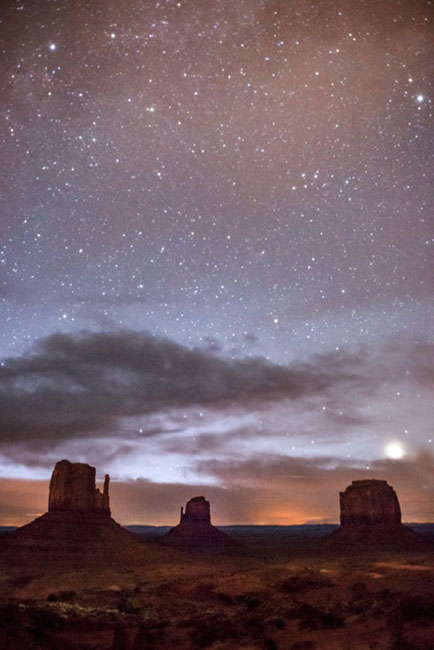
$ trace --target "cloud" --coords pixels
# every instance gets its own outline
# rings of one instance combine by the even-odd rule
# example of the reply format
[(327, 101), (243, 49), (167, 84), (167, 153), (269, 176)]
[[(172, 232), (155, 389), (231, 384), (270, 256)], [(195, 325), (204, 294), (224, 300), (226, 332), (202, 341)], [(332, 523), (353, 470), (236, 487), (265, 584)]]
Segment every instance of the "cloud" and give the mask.
[(190, 349), (171, 341), (132, 331), (105, 332), (76, 335), (56, 334), (41, 340), (23, 357), (5, 360), (0, 368), (0, 406), (2, 413), (0, 429), (0, 440), (4, 442), (38, 439), (60, 439), (88, 432), (113, 429), (120, 418), (141, 415), (173, 407), (183, 407), (199, 404), (223, 405), (230, 403), (246, 404), (261, 401), (279, 400), (284, 397), (296, 398), (322, 392), (333, 382), (343, 383), (354, 378), (349, 366), (328, 363), (321, 366), (297, 365), (286, 367), (271, 363), (262, 358), (234, 360), (217, 357), (212, 350)]
[(252, 457), (242, 460), (197, 460), (197, 472), (218, 478), (223, 486), (248, 485), (255, 488), (266, 488), (274, 485), (283, 486), (285, 482), (314, 483), (322, 480), (323, 476), (332, 477), (344, 484), (346, 480), (372, 477), (377, 474), (384, 478), (389, 477), (394, 480), (401, 481), (412, 481), (418, 483), (432, 495), (434, 509), (434, 485), (431, 478), (434, 471), (434, 455), (425, 452), (411, 458), (398, 460), (382, 459), (367, 463), (363, 458), (347, 460), (325, 456), (320, 456), (308, 458), (291, 456), (279, 454), (270, 454), (259, 457)]
[[(169, 340), (134, 331), (111, 331), (102, 333), (56, 334), (40, 340), (23, 356), (4, 360), (0, 366), (0, 443), (6, 455), (22, 455), (23, 445), (31, 449), (53, 448), (56, 443), (84, 437), (113, 437), (126, 444), (143, 437), (159, 436), (160, 430), (157, 416), (171, 417), (195, 406), (209, 409), (208, 419), (234, 411), (253, 413), (263, 411), (264, 428), (252, 425), (251, 434), (255, 437), (283, 434), (303, 434), (304, 425), (309, 436), (316, 430), (315, 438), (337, 440), (342, 432), (371, 423), (376, 416), (375, 408), (365, 411), (362, 407), (370, 399), (373, 403), (402, 383), (411, 384), (419, 389), (429, 389), (434, 381), (434, 344), (396, 341), (387, 346), (353, 352), (342, 351), (313, 356), (307, 361), (284, 366), (259, 358), (232, 359), (223, 357), (212, 344), (200, 349), (191, 349)], [(145, 416), (147, 421), (141, 433), (128, 428), (128, 422)], [(202, 439), (202, 446), (209, 451), (218, 446), (216, 440), (209, 436)], [(241, 438), (250, 435), (238, 425), (234, 429), (234, 436)], [(288, 420), (287, 404), (293, 404), (294, 422)], [(161, 425), (161, 434), (170, 431), (167, 423)], [(186, 427), (179, 419), (179, 433)]]

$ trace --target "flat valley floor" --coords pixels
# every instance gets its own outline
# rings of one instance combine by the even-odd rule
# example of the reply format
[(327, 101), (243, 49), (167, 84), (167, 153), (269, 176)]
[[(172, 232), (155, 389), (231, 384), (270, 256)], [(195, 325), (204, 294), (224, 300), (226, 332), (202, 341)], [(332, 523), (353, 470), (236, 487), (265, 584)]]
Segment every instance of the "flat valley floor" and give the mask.
[(0, 649), (5, 650), (241, 650), (434, 650), (434, 551), (356, 553), (325, 550), (319, 541), (300, 536), (289, 540), (263, 537), (259, 540), (244, 535), (242, 544), (229, 553), (186, 551), (163, 547), (158, 539), (144, 540), (133, 557), (120, 549), (87, 553), (80, 549), (56, 553), (35, 549), (31, 552), (2, 545), (0, 560)]

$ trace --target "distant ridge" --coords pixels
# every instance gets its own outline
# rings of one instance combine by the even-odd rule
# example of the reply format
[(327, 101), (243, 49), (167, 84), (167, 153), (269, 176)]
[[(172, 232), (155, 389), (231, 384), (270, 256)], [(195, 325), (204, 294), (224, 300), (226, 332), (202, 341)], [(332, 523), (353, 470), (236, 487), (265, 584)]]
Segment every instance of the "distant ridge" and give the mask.
[[(272, 524), (268, 525), (244, 524), (234, 524), (215, 527), (224, 532), (236, 534), (243, 534), (243, 532), (256, 531), (267, 535), (285, 532), (292, 535), (302, 532), (310, 536), (320, 537), (329, 533), (338, 528), (338, 524), (309, 524), (287, 525)], [(150, 535), (159, 536), (168, 532), (173, 527), (169, 525), (163, 525), (159, 526), (147, 524), (122, 525), (122, 527), (131, 532), (144, 536)], [(434, 537), (434, 523), (425, 522), (423, 523), (403, 523), (408, 527), (424, 535)], [(0, 535), (10, 533), (18, 529), (18, 526), (0, 526)]]

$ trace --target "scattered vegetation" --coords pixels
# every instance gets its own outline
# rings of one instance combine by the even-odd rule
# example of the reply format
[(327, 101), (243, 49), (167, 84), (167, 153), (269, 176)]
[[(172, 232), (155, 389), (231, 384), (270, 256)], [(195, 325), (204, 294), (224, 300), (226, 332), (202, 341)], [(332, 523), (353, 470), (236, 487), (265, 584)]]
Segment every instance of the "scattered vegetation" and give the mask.
[(142, 603), (140, 597), (140, 588), (136, 587), (133, 591), (124, 591), (120, 593), (119, 602), (118, 600), (117, 609), (121, 612), (127, 614), (134, 614), (136, 615), (140, 613), (142, 609)]
[[(177, 563), (140, 567), (128, 573), (119, 569), (109, 575), (96, 571), (75, 573), (73, 583), (67, 581), (71, 571), (50, 583), (39, 578), (31, 581), (27, 592), (31, 598), (0, 603), (0, 650), (206, 650), (353, 650), (433, 650), (434, 620), (433, 576), (424, 573), (424, 581), (417, 579), (415, 570), (391, 569), (378, 578), (378, 569), (357, 561), (353, 570), (333, 559), (325, 572), (323, 563), (312, 561), (313, 568), (298, 568), (296, 563), (278, 557), (276, 561), (255, 559), (239, 568), (237, 560), (220, 560), (208, 566), (206, 558), (188, 560), (183, 555), (183, 564)], [(21, 599), (26, 588), (17, 585), (16, 592)], [(65, 590), (59, 586), (74, 584), (75, 590)], [(40, 598), (36, 596), (35, 584), (40, 586)]]
[(344, 617), (336, 611), (325, 610), (306, 603), (303, 604), (289, 612), (289, 617), (299, 620), (299, 625), (300, 629), (318, 630), (325, 629), (335, 629), (344, 627), (345, 623)]
[(77, 592), (70, 590), (64, 590), (66, 591), (61, 591), (57, 593), (50, 593), (47, 597), (47, 602), (71, 602), (77, 600)]
[(400, 611), (403, 621), (418, 621), (419, 624), (434, 624), (434, 595), (424, 596), (412, 595), (408, 595), (401, 600), (400, 605)]
[(288, 594), (297, 594), (306, 591), (317, 589), (322, 589), (332, 587), (333, 585), (332, 581), (326, 577), (314, 572), (308, 572), (300, 574), (293, 575), (281, 581), (277, 584), (277, 588), (281, 591)]

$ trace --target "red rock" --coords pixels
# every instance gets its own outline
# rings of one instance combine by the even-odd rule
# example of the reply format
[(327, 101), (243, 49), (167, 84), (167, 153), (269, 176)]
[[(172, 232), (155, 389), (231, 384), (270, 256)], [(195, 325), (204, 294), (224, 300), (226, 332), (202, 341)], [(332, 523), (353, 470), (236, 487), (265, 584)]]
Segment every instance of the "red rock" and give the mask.
[(95, 481), (96, 469), (84, 463), (72, 463), (63, 459), (56, 464), (50, 482), (48, 512), (26, 525), (16, 530), (11, 537), (12, 542), (19, 547), (55, 553), (91, 554), (106, 553), (114, 554), (123, 553), (142, 547), (139, 538), (133, 533), (129, 532), (111, 518), (109, 504), (109, 475), (105, 476), (104, 488), (102, 493), (96, 488)]
[(210, 511), (210, 503), (202, 496), (192, 498), (187, 504), (185, 514), (182, 506), (181, 511), (181, 517), (180, 522), (199, 522), (209, 524), (211, 524)]
[(219, 549), (233, 547), (239, 544), (229, 536), (211, 524), (210, 509), (210, 503), (202, 496), (192, 498), (187, 504), (185, 510), (181, 507), (181, 514), (180, 523), (166, 534), (163, 539), (164, 542), (190, 549)]
[(72, 463), (67, 460), (57, 462), (51, 478), (49, 492), (49, 512), (65, 512), (72, 511), (94, 513), (92, 512), (105, 513), (110, 516), (108, 487), (109, 489), (109, 475), (105, 476), (104, 488), (103, 493), (96, 489), (95, 482), (96, 471), (94, 467), (81, 463)]
[(399, 502), (396, 494), (393, 488), (384, 480), (367, 479), (369, 480), (363, 480), (353, 481), (351, 485), (347, 487), (345, 491), (340, 493), (340, 521), (342, 526), (351, 525), (397, 525), (401, 524), (401, 512)]
[(323, 550), (345, 552), (351, 554), (370, 550), (381, 551), (403, 550), (409, 551), (422, 549), (430, 545), (421, 535), (401, 523), (401, 512), (399, 502), (395, 490), (384, 480), (369, 479), (354, 481), (340, 495), (340, 527), (322, 540)]

